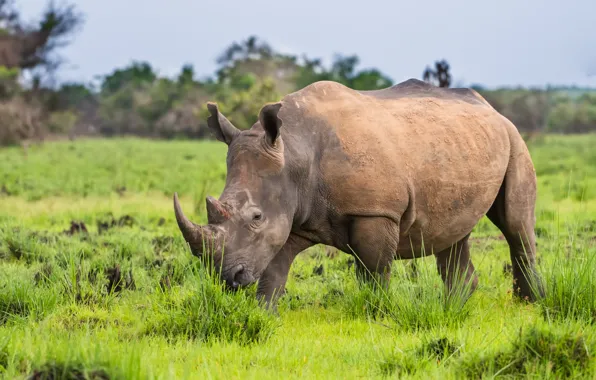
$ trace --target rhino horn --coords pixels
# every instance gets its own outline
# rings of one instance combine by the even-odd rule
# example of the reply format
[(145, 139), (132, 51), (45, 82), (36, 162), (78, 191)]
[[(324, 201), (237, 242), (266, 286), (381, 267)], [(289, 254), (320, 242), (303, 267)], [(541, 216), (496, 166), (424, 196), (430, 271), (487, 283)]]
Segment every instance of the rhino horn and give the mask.
[(209, 224), (217, 224), (222, 223), (226, 220), (229, 219), (229, 215), (223, 204), (213, 197), (209, 195), (206, 199), (206, 205), (208, 220)]
[(184, 214), (181, 208), (178, 198), (177, 194), (175, 192), (173, 202), (174, 200), (174, 209), (177, 223), (182, 234), (186, 241), (193, 247), (202, 247), (203, 239), (203, 228), (197, 225), (188, 219)]

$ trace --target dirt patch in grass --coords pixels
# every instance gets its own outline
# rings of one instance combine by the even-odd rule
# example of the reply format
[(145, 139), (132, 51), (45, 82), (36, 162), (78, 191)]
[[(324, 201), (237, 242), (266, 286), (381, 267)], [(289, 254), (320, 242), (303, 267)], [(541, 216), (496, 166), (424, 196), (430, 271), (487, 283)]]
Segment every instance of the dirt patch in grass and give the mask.
[(110, 212), (97, 221), (97, 226), (98, 234), (101, 234), (113, 228), (118, 227), (125, 227), (123, 226), (132, 227), (136, 223), (135, 219), (129, 215), (124, 215), (117, 219)]
[(131, 269), (123, 274), (120, 267), (117, 263), (115, 266), (107, 269), (106, 274), (108, 280), (107, 291), (110, 293), (119, 293), (125, 289), (135, 290), (136, 286)]
[(81, 233), (85, 234), (89, 234), (86, 226), (84, 222), (80, 221), (71, 221), (69, 229), (63, 231), (63, 233), (70, 236)]

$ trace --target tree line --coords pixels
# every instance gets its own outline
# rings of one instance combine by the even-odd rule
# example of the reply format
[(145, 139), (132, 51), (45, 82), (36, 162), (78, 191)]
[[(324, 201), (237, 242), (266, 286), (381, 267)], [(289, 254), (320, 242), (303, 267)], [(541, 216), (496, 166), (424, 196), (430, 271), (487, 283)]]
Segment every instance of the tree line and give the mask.
[[(229, 119), (241, 129), (250, 128), (260, 108), (266, 102), (278, 100), (284, 95), (319, 80), (333, 80), (357, 90), (372, 90), (391, 86), (395, 83), (389, 76), (375, 68), (360, 68), (358, 55), (336, 55), (330, 65), (324, 66), (321, 59), (283, 54), (274, 50), (268, 43), (255, 36), (250, 36), (223, 49), (217, 60), (217, 70), (210, 76), (199, 78), (191, 65), (184, 65), (174, 78), (162, 76), (148, 62), (134, 61), (101, 77), (98, 85), (82, 83), (66, 83), (56, 86), (51, 79), (63, 61), (57, 53), (81, 27), (84, 18), (71, 4), (57, 6), (51, 1), (37, 23), (25, 23), (15, 9), (13, 0), (0, 0), (0, 123), (0, 144), (13, 144), (22, 140), (41, 139), (49, 135), (67, 135), (71, 137), (86, 135), (118, 136), (131, 135), (158, 138), (209, 138), (205, 105), (206, 101), (216, 101)], [(596, 130), (596, 92), (570, 88), (503, 88), (494, 90), (473, 86), (499, 111), (515, 123), (522, 132), (582, 133)], [(441, 59), (421, 72), (421, 79), (442, 87), (450, 87), (452, 83), (449, 64)], [(26, 75), (30, 79), (27, 85), (20, 84)]]

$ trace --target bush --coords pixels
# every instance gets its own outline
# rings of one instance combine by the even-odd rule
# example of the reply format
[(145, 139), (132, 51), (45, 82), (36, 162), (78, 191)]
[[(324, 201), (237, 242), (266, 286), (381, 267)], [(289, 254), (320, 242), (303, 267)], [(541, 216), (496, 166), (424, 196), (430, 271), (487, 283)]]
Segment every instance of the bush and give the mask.
[(20, 74), (20, 70), (17, 68), (10, 68), (10, 69), (0, 65), (0, 99), (6, 99), (11, 97), (15, 95), (19, 89), (18, 78)]
[(71, 111), (60, 111), (51, 113), (49, 117), (48, 124), (49, 131), (53, 133), (70, 133), (74, 128), (77, 122), (78, 118), (77, 114)]
[(11, 145), (18, 144), (20, 141), (30, 139), (40, 139), (45, 136), (46, 130), (43, 126), (43, 112), (41, 107), (34, 104), (30, 104), (20, 97), (15, 97), (8, 101), (0, 102), (0, 145)]

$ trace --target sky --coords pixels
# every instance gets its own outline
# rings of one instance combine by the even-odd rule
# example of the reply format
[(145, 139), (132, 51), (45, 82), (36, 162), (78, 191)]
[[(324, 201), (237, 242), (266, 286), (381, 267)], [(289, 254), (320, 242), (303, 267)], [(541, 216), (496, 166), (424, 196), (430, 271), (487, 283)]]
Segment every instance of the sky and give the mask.
[[(360, 69), (375, 67), (385, 73), (395, 82), (421, 77), (425, 66), (444, 58), (450, 63), (454, 85), (482, 84), (487, 87), (565, 85), (596, 87), (596, 0), (424, 0), (368, 0), (360, 2), (343, 0), (303, 0), (281, 1), (242, 0), (71, 0), (85, 16), (85, 24), (69, 46), (60, 51), (68, 61), (58, 74), (60, 81), (90, 81), (97, 75), (104, 75), (135, 60), (146, 60), (163, 75), (175, 76), (184, 63), (192, 63), (198, 76), (212, 75), (216, 69), (215, 59), (231, 43), (255, 34), (280, 52), (322, 58), (328, 63), (335, 53), (360, 56)], [(29, 20), (39, 17), (47, 0), (16, 0), (22, 15)]]

